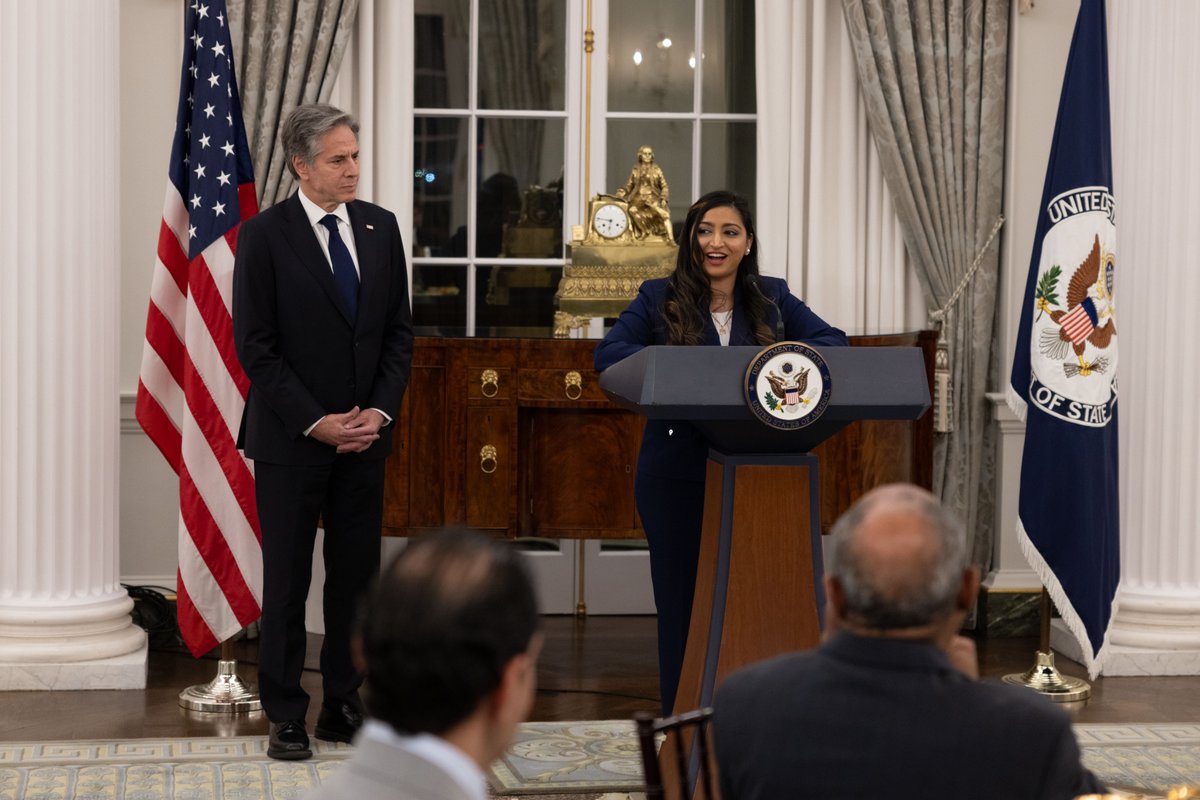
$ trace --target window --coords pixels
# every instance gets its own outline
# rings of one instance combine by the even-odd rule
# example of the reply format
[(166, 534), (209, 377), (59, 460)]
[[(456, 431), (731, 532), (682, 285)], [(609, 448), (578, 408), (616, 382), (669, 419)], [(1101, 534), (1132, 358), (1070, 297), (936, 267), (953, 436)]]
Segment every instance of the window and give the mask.
[[(413, 316), (418, 335), (477, 336), (550, 336), (569, 226), (583, 222), (583, 8), (588, 0), (415, 0), (413, 187)], [(671, 186), (671, 215), (678, 225), (693, 198), (713, 188), (732, 188), (753, 198), (755, 178), (754, 0), (593, 0), (595, 28), (607, 24), (607, 55), (598, 47), (593, 59), (592, 191), (614, 191), (625, 183), (640, 145), (650, 144)]]
[(755, 119), (756, 97), (754, 61), (754, 0), (677, 0), (649, 3), (642, 0), (610, 0), (608, 8), (608, 46), (605, 126), (606, 186), (610, 191), (625, 184), (639, 146), (650, 145), (669, 182), (672, 217), (678, 230), (689, 204), (702, 193), (721, 188), (733, 189), (754, 200), (756, 159)]
[(566, 144), (567, 4), (562, 0), (421, 0), (415, 6), (415, 43), (413, 215), (415, 232), (413, 275), (414, 324), (419, 335), (522, 335), (524, 327), (550, 329), (553, 311), (553, 294), (561, 274), (563, 217), (562, 200)]

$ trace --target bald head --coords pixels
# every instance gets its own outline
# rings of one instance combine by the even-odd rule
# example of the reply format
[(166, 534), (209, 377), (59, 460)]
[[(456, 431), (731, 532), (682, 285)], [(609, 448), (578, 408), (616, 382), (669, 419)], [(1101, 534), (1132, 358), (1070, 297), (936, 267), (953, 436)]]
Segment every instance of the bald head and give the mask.
[(956, 517), (943, 508), (933, 495), (915, 486), (896, 484), (875, 489), (862, 497), (834, 526), (826, 574), (838, 584), (841, 608), (836, 609), (848, 622), (867, 629), (890, 630), (927, 626), (947, 616), (957, 608), (967, 566), (963, 531)]

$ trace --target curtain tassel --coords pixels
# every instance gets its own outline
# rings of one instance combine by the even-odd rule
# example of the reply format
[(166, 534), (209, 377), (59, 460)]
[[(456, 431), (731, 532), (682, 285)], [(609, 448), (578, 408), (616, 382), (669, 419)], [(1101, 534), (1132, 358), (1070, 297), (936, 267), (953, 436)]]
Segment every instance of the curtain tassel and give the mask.
[(953, 418), (953, 389), (951, 377), (949, 347), (943, 332), (939, 328), (939, 335), (936, 347), (934, 365), (934, 390), (933, 399), (934, 421), (934, 429), (936, 433), (949, 433), (954, 431)]
[(938, 333), (934, 366), (934, 391), (933, 400), (935, 433), (950, 433), (954, 431), (953, 388), (951, 377), (952, 373), (946, 327), (946, 320), (948, 313), (954, 306), (979, 269), (985, 254), (1004, 223), (1005, 219), (1001, 213), (996, 219), (993, 227), (969, 268), (943, 307), (929, 311), (930, 326), (936, 326)]

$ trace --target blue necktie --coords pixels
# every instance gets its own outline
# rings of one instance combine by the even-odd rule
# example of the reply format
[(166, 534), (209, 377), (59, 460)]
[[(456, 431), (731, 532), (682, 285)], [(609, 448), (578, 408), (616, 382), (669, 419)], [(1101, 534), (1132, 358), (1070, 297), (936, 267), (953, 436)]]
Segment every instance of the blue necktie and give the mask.
[(329, 213), (319, 221), (329, 232), (328, 248), (336, 286), (345, 302), (352, 321), (356, 321), (358, 301), (359, 278), (350, 253), (338, 232), (338, 217)]

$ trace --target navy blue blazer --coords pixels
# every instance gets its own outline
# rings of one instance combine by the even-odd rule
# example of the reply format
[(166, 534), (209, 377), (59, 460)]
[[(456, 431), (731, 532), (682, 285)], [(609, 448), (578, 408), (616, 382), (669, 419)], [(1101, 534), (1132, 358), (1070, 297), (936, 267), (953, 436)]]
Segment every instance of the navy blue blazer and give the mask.
[[(692, 424), (683, 421), (649, 420), (646, 425), (637, 468), (639, 472), (655, 476), (703, 482), (709, 443)], [(667, 336), (662, 314), (667, 292), (667, 278), (643, 281), (637, 296), (621, 314), (608, 334), (597, 347), (594, 356), (595, 369), (601, 371), (647, 346), (667, 344)], [(828, 324), (791, 293), (786, 282), (782, 278), (759, 277), (760, 288), (782, 314), (785, 339), (820, 346), (848, 346), (846, 333)], [(734, 293), (730, 346), (759, 346), (745, 315), (739, 288)], [(718, 334), (710, 318), (705, 324), (704, 345), (721, 346)], [(767, 323), (773, 327), (778, 323), (776, 311), (772, 309)]]
[(1067, 800), (1080, 794), (1104, 792), (1102, 785), (1082, 764), (1069, 717), (1045, 698), (1023, 688), (969, 679), (954, 669), (945, 654), (930, 642), (866, 637), (840, 632), (816, 649), (759, 662), (732, 674), (715, 693), (713, 725), (714, 745), (725, 800), (828, 800), (883, 796), (900, 800), (932, 798), (975, 798), (981, 800)]

